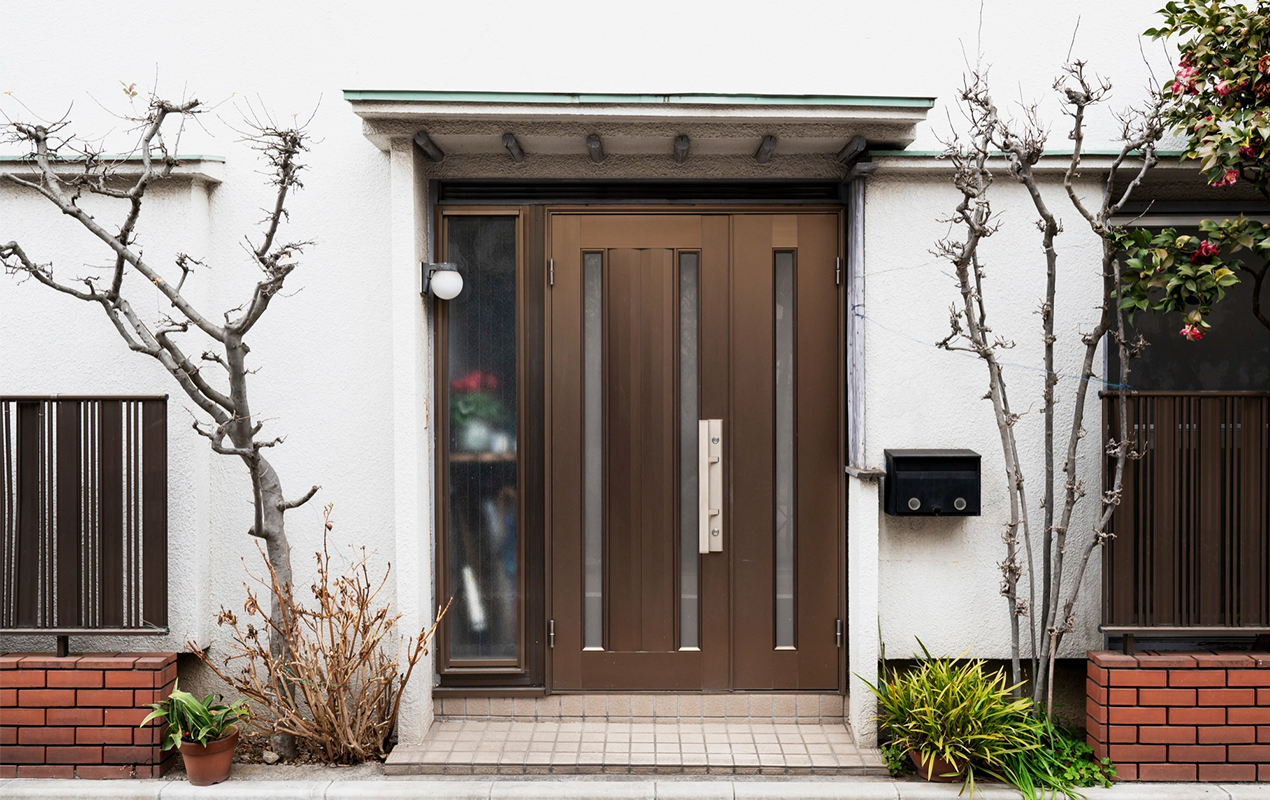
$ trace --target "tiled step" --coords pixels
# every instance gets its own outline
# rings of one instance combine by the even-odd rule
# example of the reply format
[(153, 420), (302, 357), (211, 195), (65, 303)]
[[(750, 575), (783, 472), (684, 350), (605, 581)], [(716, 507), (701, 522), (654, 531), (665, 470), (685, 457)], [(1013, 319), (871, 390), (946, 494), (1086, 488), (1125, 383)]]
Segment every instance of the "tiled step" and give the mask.
[(777, 723), (770, 721), (731, 721), (687, 722), (668, 718), (655, 722), (573, 719), (527, 721), (488, 719), (442, 719), (434, 723), (422, 745), (395, 747), (384, 766), (386, 775), (544, 775), (548, 774), (811, 775), (886, 776), (878, 751), (858, 749), (844, 723)]
[(440, 719), (561, 720), (596, 720), (649, 722), (673, 719), (688, 722), (765, 722), (781, 724), (808, 723), (832, 724), (844, 722), (846, 698), (835, 693), (815, 694), (769, 693), (691, 694), (554, 694), (549, 696), (522, 698), (459, 697), (434, 699), (434, 715)]

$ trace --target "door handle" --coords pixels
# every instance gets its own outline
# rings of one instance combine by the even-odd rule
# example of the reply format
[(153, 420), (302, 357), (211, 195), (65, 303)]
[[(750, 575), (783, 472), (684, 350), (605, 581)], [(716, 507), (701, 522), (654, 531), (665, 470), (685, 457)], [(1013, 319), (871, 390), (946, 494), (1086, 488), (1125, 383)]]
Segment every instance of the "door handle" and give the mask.
[(699, 420), (698, 437), (698, 476), (699, 554), (722, 552), (724, 523), (723, 504), (723, 427), (721, 419)]

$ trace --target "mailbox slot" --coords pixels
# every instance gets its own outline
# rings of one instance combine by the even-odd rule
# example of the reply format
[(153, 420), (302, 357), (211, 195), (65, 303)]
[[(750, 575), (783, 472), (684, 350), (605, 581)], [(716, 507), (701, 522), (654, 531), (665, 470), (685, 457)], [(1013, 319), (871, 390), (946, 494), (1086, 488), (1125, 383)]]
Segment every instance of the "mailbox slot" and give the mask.
[(909, 450), (884, 450), (886, 471), (884, 491), (884, 509), (886, 514), (898, 516), (979, 516), (981, 509), (981, 456), (974, 451), (962, 449), (947, 450), (911, 449)]

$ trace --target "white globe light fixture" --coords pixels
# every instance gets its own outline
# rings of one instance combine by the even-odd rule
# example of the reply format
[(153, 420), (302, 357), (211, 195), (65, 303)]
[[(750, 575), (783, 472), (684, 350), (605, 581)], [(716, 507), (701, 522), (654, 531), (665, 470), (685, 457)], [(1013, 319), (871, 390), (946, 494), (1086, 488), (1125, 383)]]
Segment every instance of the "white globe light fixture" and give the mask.
[(457, 264), (451, 263), (425, 264), (421, 265), (425, 271), (422, 291), (424, 295), (430, 294), (438, 299), (447, 301), (456, 297), (461, 293), (464, 283), (462, 275), (458, 270)]

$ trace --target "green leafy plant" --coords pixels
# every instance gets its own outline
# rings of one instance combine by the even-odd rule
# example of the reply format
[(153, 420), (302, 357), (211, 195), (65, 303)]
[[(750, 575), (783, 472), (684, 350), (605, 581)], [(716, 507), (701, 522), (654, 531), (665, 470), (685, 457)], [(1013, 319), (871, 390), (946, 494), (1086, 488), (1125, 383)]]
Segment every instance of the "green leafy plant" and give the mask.
[(1260, 2), (1251, 10), (1244, 4), (1207, 0), (1168, 2), (1160, 12), (1164, 25), (1144, 31), (1151, 38), (1179, 37), (1180, 60), (1176, 77), (1166, 84), (1166, 119), (1186, 138), (1183, 159), (1200, 159), (1200, 169), (1213, 186), (1228, 186), (1242, 179), (1263, 191), (1270, 182), (1270, 6)]
[(452, 397), (450, 405), (451, 418), (455, 428), (460, 428), (473, 421), (481, 421), (496, 425), (501, 423), (508, 417), (506, 405), (494, 394), (482, 390)]
[[(1200, 171), (1212, 187), (1228, 187), (1243, 182), (1270, 201), (1270, 5), (1260, 1), (1254, 7), (1217, 0), (1177, 0), (1160, 9), (1163, 25), (1144, 31), (1149, 38), (1177, 40), (1179, 59), (1177, 75), (1164, 86), (1164, 117), (1183, 140), (1182, 160), (1198, 160)], [(1179, 333), (1194, 342), (1211, 328), (1205, 317), (1227, 288), (1240, 281), (1239, 272), (1252, 276), (1253, 315), (1270, 330), (1270, 314), (1262, 310), (1263, 289), (1270, 281), (1270, 266), (1228, 259), (1228, 255), (1245, 249), (1262, 259), (1270, 259), (1270, 223), (1240, 218), (1200, 222), (1200, 237), (1189, 236), (1168, 228), (1158, 233), (1112, 231), (1112, 236), (1125, 250), (1121, 308), (1182, 314), (1185, 322)]]
[(1178, 332), (1192, 341), (1200, 340), (1211, 327), (1206, 318), (1214, 304), (1223, 299), (1228, 288), (1240, 282), (1239, 272), (1248, 272), (1253, 278), (1253, 314), (1270, 330), (1270, 316), (1262, 311), (1261, 287), (1267, 276), (1266, 266), (1248, 265), (1229, 256), (1244, 249), (1264, 260), (1270, 260), (1270, 225), (1240, 217), (1219, 221), (1208, 219), (1199, 222), (1199, 236), (1180, 233), (1173, 227), (1154, 233), (1142, 228), (1113, 230), (1111, 237), (1122, 251), (1122, 283), (1120, 308), (1128, 310), (1131, 322), (1133, 313), (1140, 310), (1177, 313), (1184, 317), (1184, 327)]
[(1079, 731), (1064, 728), (1047, 719), (1043, 722), (1047, 728), (1044, 740), (1045, 750), (1052, 754), (1054, 767), (1067, 785), (1078, 787), (1102, 786), (1109, 789), (1116, 777), (1116, 769), (1109, 758), (1095, 759), (1093, 751)]
[(881, 746), (880, 753), (889, 772), (893, 777), (897, 777), (908, 772), (912, 771), (912, 765), (907, 750), (893, 742), (889, 742)]
[(169, 727), (162, 743), (162, 749), (167, 750), (176, 748), (183, 742), (205, 745), (223, 738), (236, 721), (250, 719), (251, 713), (246, 702), (241, 700), (229, 705), (215, 703), (216, 695), (209, 694), (201, 700), (189, 693), (179, 689), (178, 683), (174, 682), (173, 689), (167, 700), (150, 705), (153, 711), (141, 722), (141, 727), (156, 719), (164, 719)]
[[(1035, 716), (1032, 701), (1014, 696), (1015, 686), (1008, 686), (1004, 671), (987, 670), (982, 660), (933, 658), (919, 639), (923, 655), (912, 670), (884, 669), (877, 685), (865, 682), (879, 701), (879, 719), (892, 737), (882, 752), (893, 775), (909, 753), (915, 754), (925, 768), (942, 777), (960, 777), (964, 791), (973, 797), (977, 779), (988, 777), (1011, 784), (1028, 797), (1049, 793), (1080, 796), (1071, 790), (1093, 776), (1093, 769), (1077, 762), (1085, 756), (1047, 718)], [(947, 773), (936, 772), (941, 761), (952, 768)]]

